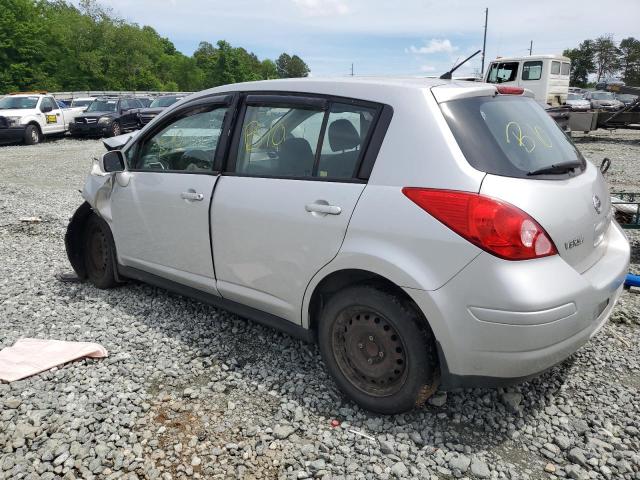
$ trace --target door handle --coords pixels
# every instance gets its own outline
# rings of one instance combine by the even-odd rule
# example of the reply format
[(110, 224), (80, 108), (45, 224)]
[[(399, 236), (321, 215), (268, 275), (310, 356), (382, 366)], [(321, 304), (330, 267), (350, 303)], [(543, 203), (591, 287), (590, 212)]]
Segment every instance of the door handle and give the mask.
[(182, 192), (180, 196), (181, 196), (182, 199), (190, 201), (201, 201), (204, 199), (204, 195), (202, 193), (198, 193), (190, 191), (186, 191), (188, 192)]
[(307, 212), (325, 214), (335, 215), (339, 215), (342, 211), (341, 207), (322, 203), (313, 203), (305, 205), (305, 209)]

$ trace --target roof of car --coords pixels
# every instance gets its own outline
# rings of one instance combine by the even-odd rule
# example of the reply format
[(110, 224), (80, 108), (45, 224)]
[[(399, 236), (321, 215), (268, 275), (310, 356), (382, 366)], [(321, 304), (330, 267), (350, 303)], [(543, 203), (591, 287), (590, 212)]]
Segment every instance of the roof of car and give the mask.
[(570, 58), (562, 55), (552, 54), (542, 54), (538, 55), (524, 56), (502, 57), (498, 57), (491, 62), (500, 61), (500, 62), (507, 61), (518, 61), (539, 60), (552, 59), (554, 60), (570, 62)]
[(359, 76), (357, 77), (314, 77), (268, 80), (231, 84), (217, 87), (194, 94), (194, 98), (219, 93), (229, 93), (239, 91), (289, 92), (330, 95), (387, 103), (392, 103), (393, 94), (412, 91), (417, 93), (438, 86), (461, 90), (471, 90), (491, 88), (495, 91), (495, 87), (480, 83), (458, 80), (443, 80), (438, 78), (410, 77), (373, 77)]

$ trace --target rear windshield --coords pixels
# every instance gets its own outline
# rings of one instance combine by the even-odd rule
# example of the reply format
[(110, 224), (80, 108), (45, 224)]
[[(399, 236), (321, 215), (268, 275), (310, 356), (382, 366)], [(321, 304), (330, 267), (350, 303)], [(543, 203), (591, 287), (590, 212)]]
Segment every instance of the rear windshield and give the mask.
[(499, 95), (494, 97), (486, 96), (467, 98), (445, 102), (441, 106), (445, 118), (467, 160), (474, 168), (487, 173), (503, 176), (530, 178), (527, 174), (555, 165), (571, 162), (579, 162), (584, 170), (585, 160), (571, 141), (557, 125), (553, 119), (530, 97)]

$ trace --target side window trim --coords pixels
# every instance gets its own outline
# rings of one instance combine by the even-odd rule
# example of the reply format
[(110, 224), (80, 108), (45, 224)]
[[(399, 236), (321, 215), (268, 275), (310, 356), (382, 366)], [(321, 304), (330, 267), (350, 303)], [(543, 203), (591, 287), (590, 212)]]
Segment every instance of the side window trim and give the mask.
[[(135, 172), (170, 173), (195, 174), (216, 175), (220, 173), (216, 168), (216, 163), (219, 159), (219, 155), (225, 154), (221, 150), (223, 146), (220, 142), (226, 129), (231, 105), (237, 96), (233, 94), (224, 94), (203, 97), (183, 105), (160, 123), (140, 137), (130, 148), (135, 148), (134, 156), (132, 160), (127, 160), (127, 170)], [(162, 170), (150, 170), (131, 167), (130, 163), (137, 164), (141, 150), (141, 146), (169, 125), (180, 119), (187, 113), (195, 109), (209, 106), (214, 110), (218, 107), (228, 107), (223, 125), (223, 132), (221, 132), (212, 161), (212, 169), (207, 171)]]
[[(313, 181), (325, 181), (341, 183), (367, 183), (393, 115), (393, 109), (390, 105), (344, 97), (321, 96), (313, 97), (306, 97), (296, 92), (279, 92), (275, 94), (268, 92), (243, 92), (238, 100), (233, 126), (233, 130), (227, 150), (226, 161), (221, 174), (229, 176), (283, 179), (293, 179)], [(295, 106), (299, 108), (303, 105), (305, 100), (313, 100), (313, 108), (324, 105), (325, 112), (318, 141), (312, 176), (298, 177), (247, 174), (236, 172), (239, 143), (247, 106), (255, 105), (284, 106)], [(321, 151), (322, 143), (326, 134), (329, 112), (333, 103), (340, 103), (376, 109), (376, 115), (362, 144), (362, 148), (351, 178), (321, 177), (317, 175)], [(275, 98), (278, 103), (274, 105), (268, 101), (268, 97)]]

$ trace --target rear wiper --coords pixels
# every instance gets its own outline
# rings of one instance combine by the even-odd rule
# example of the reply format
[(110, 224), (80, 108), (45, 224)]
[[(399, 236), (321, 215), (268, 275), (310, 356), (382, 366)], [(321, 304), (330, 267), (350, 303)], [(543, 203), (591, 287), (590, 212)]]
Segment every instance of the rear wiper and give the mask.
[(526, 176), (531, 176), (547, 174), (565, 173), (575, 168), (582, 167), (582, 163), (578, 161), (569, 161), (555, 164), (535, 170), (528, 172)]

